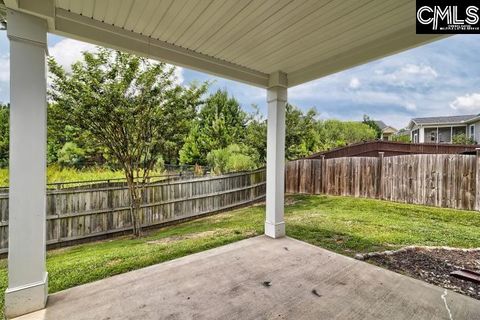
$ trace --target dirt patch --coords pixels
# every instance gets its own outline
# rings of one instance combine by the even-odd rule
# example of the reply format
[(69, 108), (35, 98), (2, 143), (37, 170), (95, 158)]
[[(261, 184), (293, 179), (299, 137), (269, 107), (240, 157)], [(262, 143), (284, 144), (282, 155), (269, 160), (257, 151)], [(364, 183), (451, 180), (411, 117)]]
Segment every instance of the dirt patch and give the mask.
[(390, 251), (385, 254), (379, 254), (369, 257), (365, 257), (365, 260), (393, 271), (419, 279), (435, 285), (443, 287), (480, 300), (480, 284), (455, 278), (449, 274), (455, 270), (468, 269), (480, 272), (480, 250), (471, 250), (436, 248), (406, 248), (398, 251)]
[(117, 265), (121, 263), (122, 261), (123, 263), (123, 259), (114, 259), (109, 261), (105, 264), (109, 267), (112, 267)]
[[(173, 236), (160, 239), (156, 240), (147, 241), (147, 244), (166, 244), (179, 241), (211, 237), (216, 236), (222, 236), (234, 234), (240, 234), (244, 232), (230, 229), (214, 229), (216, 230), (211, 230), (197, 233), (193, 233), (180, 236)], [(249, 231), (244, 233), (248, 234), (246, 235), (250, 235), (251, 231)]]
[[(293, 196), (289, 196), (287, 195), (284, 200), (284, 202), (286, 206), (293, 205), (299, 202), (299, 200), (298, 200)], [(266, 203), (262, 203), (263, 206)]]

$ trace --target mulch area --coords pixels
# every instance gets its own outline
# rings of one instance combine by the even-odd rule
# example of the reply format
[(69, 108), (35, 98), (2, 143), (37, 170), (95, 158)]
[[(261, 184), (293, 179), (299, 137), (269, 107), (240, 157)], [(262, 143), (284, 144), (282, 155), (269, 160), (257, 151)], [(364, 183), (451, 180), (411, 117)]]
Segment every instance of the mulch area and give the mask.
[(469, 269), (480, 273), (480, 250), (470, 251), (437, 248), (433, 249), (429, 248), (410, 248), (403, 251), (389, 253), (366, 258), (367, 261), (393, 271), (419, 279), (435, 285), (443, 287), (480, 300), (480, 285), (473, 282), (463, 280), (450, 276), (450, 272), (463, 269)]

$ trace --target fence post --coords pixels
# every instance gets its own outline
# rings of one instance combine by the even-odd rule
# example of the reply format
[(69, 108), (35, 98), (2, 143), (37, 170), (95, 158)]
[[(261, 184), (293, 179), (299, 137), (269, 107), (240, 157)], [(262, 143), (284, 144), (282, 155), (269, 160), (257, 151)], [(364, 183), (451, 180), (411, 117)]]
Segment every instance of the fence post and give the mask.
[(379, 199), (383, 199), (383, 187), (382, 189), (383, 183), (383, 166), (384, 152), (380, 152), (379, 151), (378, 156), (377, 167), (378, 165), (377, 174), (377, 198)]
[(321, 161), (321, 176), (320, 193), (322, 194), (326, 194), (326, 164), (325, 155), (321, 155), (320, 159)]
[(475, 186), (476, 190), (475, 195), (475, 209), (476, 211), (480, 211), (480, 148), (476, 148), (476, 175)]
[(107, 218), (107, 230), (109, 230), (113, 229), (113, 217), (114, 213), (113, 208), (114, 210), (113, 195), (113, 189), (112, 191), (113, 186), (110, 184), (110, 180), (109, 179), (107, 183), (109, 190), (108, 188), (107, 195), (107, 205), (108, 209)]
[(314, 165), (313, 178), (314, 180), (312, 181), (313, 189), (313, 194), (320, 194), (321, 192), (321, 167), (322, 163), (320, 159), (314, 159), (316, 160), (312, 160)]

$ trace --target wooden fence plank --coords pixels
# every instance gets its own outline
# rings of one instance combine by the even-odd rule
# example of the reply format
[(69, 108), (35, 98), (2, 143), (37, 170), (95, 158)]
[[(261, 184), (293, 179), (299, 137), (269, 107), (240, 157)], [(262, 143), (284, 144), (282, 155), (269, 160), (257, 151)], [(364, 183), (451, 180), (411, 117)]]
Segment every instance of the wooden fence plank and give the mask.
[[(152, 183), (144, 187), (140, 214), (143, 226), (150, 226), (210, 213), (256, 201), (264, 197), (266, 176), (264, 168), (256, 171), (238, 173), (221, 176), (195, 178), (187, 180), (178, 180)], [(58, 243), (114, 233), (132, 229), (128, 189), (122, 185), (116, 184), (112, 187), (104, 186), (98, 188), (84, 187), (77, 189), (71, 189), (51, 190), (47, 192), (47, 243)], [(0, 194), (0, 252), (6, 252), (8, 245), (8, 194)]]
[[(286, 191), (290, 193), (303, 193), (337, 195), (383, 199), (398, 202), (428, 205), (433, 206), (480, 211), (480, 186), (480, 173), (478, 169), (480, 165), (480, 151), (477, 156), (466, 155), (434, 154), (408, 155), (385, 157), (363, 157), (297, 160), (287, 164), (286, 177)], [(316, 163), (312, 161), (318, 161), (319, 168)]]

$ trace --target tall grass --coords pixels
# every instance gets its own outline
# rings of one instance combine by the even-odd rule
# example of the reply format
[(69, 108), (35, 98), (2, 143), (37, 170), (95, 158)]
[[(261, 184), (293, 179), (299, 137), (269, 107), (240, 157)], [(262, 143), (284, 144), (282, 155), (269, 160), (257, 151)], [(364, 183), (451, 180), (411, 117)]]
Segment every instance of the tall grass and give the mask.
[[(118, 178), (123, 178), (124, 176), (123, 171), (113, 171), (103, 168), (91, 168), (80, 170), (69, 168), (61, 168), (55, 165), (47, 168), (47, 183), (60, 182), (78, 181), (95, 180), (102, 180)], [(8, 169), (0, 169), (0, 187), (8, 186), (9, 181), (8, 178)]]

